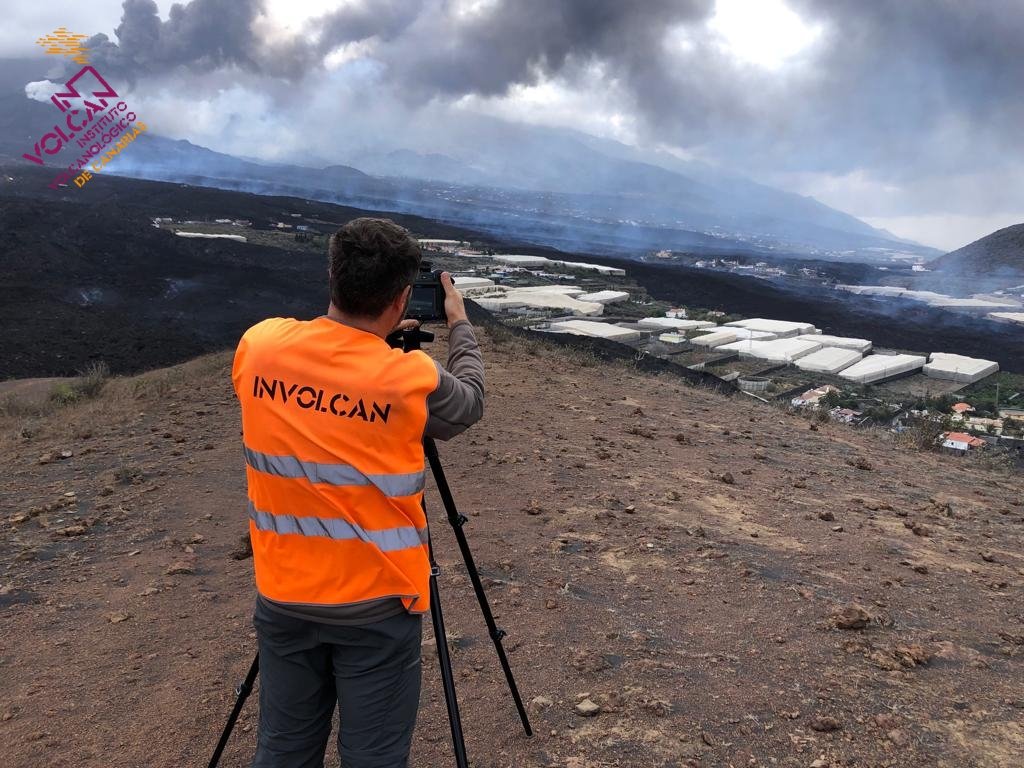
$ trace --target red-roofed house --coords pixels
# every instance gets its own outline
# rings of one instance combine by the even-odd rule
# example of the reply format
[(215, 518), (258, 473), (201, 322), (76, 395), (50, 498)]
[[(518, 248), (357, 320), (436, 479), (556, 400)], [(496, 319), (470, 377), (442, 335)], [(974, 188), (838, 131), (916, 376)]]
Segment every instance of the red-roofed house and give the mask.
[(831, 392), (840, 392), (837, 387), (830, 385), (823, 386), (810, 390), (796, 397), (792, 398), (791, 403), (793, 407), (818, 406), (821, 399)]
[(975, 412), (975, 409), (969, 404), (962, 401), (951, 406), (952, 416), (952, 421), (964, 421), (969, 413)]
[(944, 434), (943, 439), (942, 447), (949, 450), (964, 453), (969, 450), (981, 447), (985, 445), (985, 441), (981, 439), (962, 432), (952, 432)]

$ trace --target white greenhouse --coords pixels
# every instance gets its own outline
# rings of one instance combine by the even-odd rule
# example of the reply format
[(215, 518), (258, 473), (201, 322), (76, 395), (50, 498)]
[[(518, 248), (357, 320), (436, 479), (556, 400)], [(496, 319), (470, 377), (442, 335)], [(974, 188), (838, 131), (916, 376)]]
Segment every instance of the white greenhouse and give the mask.
[(802, 370), (819, 373), (836, 374), (861, 360), (863, 356), (859, 351), (837, 347), (825, 347), (795, 361), (795, 365)]
[(581, 301), (598, 303), (604, 305), (626, 301), (629, 299), (629, 294), (623, 291), (605, 290), (581, 295), (577, 297)]
[(764, 360), (768, 362), (790, 363), (815, 351), (821, 347), (819, 343), (790, 338), (764, 341), (760, 340), (742, 340), (722, 345), (716, 348), (719, 351), (738, 351), (741, 358), (750, 358)]
[(694, 346), (699, 347), (714, 348), (725, 344), (729, 344), (737, 341), (737, 336), (732, 329), (717, 330), (694, 337), (691, 341)]
[(828, 347), (834, 347), (855, 350), (863, 354), (868, 353), (872, 348), (872, 342), (866, 339), (850, 337), (843, 337), (824, 334), (807, 334), (796, 337), (800, 339), (815, 341)]
[(570, 320), (551, 324), (549, 331), (557, 333), (567, 333), (575, 335), (600, 338), (623, 342), (637, 341), (641, 339), (641, 332), (615, 325), (593, 321), (581, 320)]
[(716, 328), (715, 323), (707, 321), (698, 321), (682, 319), (662, 317), (651, 317), (638, 320), (637, 325), (647, 328), (683, 331), (700, 329), (705, 328)]
[(726, 323), (729, 327), (741, 327), (756, 331), (771, 333), (781, 339), (807, 334), (814, 334), (818, 331), (812, 324), (789, 321), (784, 321), (761, 318), (754, 318)]
[(868, 384), (919, 370), (926, 364), (926, 357), (906, 354), (888, 355), (873, 354), (866, 357), (861, 361), (842, 371), (838, 375), (842, 377), (861, 384)]
[(928, 364), (923, 367), (923, 373), (930, 378), (966, 383), (973, 383), (999, 371), (999, 366), (997, 362), (974, 358), (948, 353), (931, 353)]

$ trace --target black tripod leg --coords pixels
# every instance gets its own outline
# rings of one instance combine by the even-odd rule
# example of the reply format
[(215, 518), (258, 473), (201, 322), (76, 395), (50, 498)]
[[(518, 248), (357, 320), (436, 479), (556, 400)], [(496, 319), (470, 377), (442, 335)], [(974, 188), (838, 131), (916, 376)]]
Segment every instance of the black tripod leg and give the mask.
[(468, 764), (460, 715), (440, 599), (437, 577), (439, 570), (435, 562), (428, 532), (428, 545), (431, 568), (430, 584), (431, 617), (436, 644), (444, 694), (452, 735), (453, 747), (457, 768), (468, 768)]
[(497, 627), (462, 526), (468, 520), (458, 512), (455, 502), (443, 471), (434, 441), (429, 437), (425, 439), (425, 452), (450, 523), (453, 529), (478, 601), (510, 690), (520, 716), (525, 732), (528, 736), (532, 735), (532, 729), (501, 640), (507, 635), (504, 630)]
[(236, 700), (232, 711), (211, 759), (208, 768), (216, 768), (222, 753), (226, 745), (245, 702), (251, 692), (257, 676), (259, 667), (259, 656), (257, 652), (244, 681), (236, 687)]

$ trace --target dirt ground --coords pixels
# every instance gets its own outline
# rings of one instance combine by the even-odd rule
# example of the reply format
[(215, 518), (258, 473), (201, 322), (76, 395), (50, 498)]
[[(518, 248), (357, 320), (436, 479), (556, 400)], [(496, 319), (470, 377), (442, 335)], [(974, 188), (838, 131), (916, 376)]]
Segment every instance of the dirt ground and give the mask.
[[(638, 373), (623, 363), (600, 367), (577, 353), (483, 335), (489, 398), (484, 422), (440, 449), (472, 546), (537, 733), (524, 737), (437, 495), (427, 491), (470, 763), (479, 768), (551, 766), (882, 766), (1012, 768), (1024, 764), (1024, 502), (1021, 477), (981, 462), (896, 448), (880, 435), (807, 420), (755, 402), (692, 388), (672, 378)], [(251, 562), (239, 540), (246, 531), (244, 475), (227, 353), (129, 379), (113, 379), (98, 399), (2, 423), (0, 495), (0, 764), (11, 767), (205, 766), (253, 652)], [(454, 766), (441, 688), (427, 622), (423, 693), (412, 766)], [(246, 706), (221, 765), (247, 766), (255, 748), (256, 696)], [(586, 718), (575, 710), (587, 698), (600, 710)]]

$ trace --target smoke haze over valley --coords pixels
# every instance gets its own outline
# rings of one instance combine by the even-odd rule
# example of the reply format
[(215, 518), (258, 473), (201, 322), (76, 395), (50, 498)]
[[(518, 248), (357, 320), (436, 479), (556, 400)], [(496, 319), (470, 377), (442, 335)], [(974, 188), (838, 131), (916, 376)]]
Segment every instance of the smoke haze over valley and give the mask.
[[(512, 190), (515, 207), (555, 216), (562, 235), (545, 241), (569, 246), (574, 228), (590, 246), (626, 249), (655, 246), (667, 228), (666, 248), (725, 243), (820, 255), (884, 248), (930, 257), (940, 253), (906, 244), (898, 236), (947, 251), (1024, 218), (1024, 155), (1017, 139), (1024, 68), (1013, 50), (1024, 25), (1024, 8), (1009, 0), (980, 4), (888, 3), (864, 4), (822, 0), (623, 3), (466, 1), (261, 3), (202, 0), (174, 6), (149, 0), (104, 1), (73, 9), (27, 11), (16, 6), (0, 39), (0, 56), (32, 56), (35, 37), (59, 25), (90, 35), (92, 62), (123, 90), (156, 134), (243, 158), (313, 168), (343, 165), (392, 180), (376, 190), (414, 205), (453, 197), (472, 208), (463, 221), (478, 224), (508, 200), (488, 190)], [(8, 67), (3, 90), (21, 118), (30, 115), (29, 94), (42, 101), (66, 72), (52, 58), (36, 57), (36, 67)], [(179, 156), (157, 147), (125, 154), (122, 171), (166, 178)], [(6, 131), (3, 150), (17, 158), (26, 133)], [(286, 181), (297, 190), (303, 171)]]

